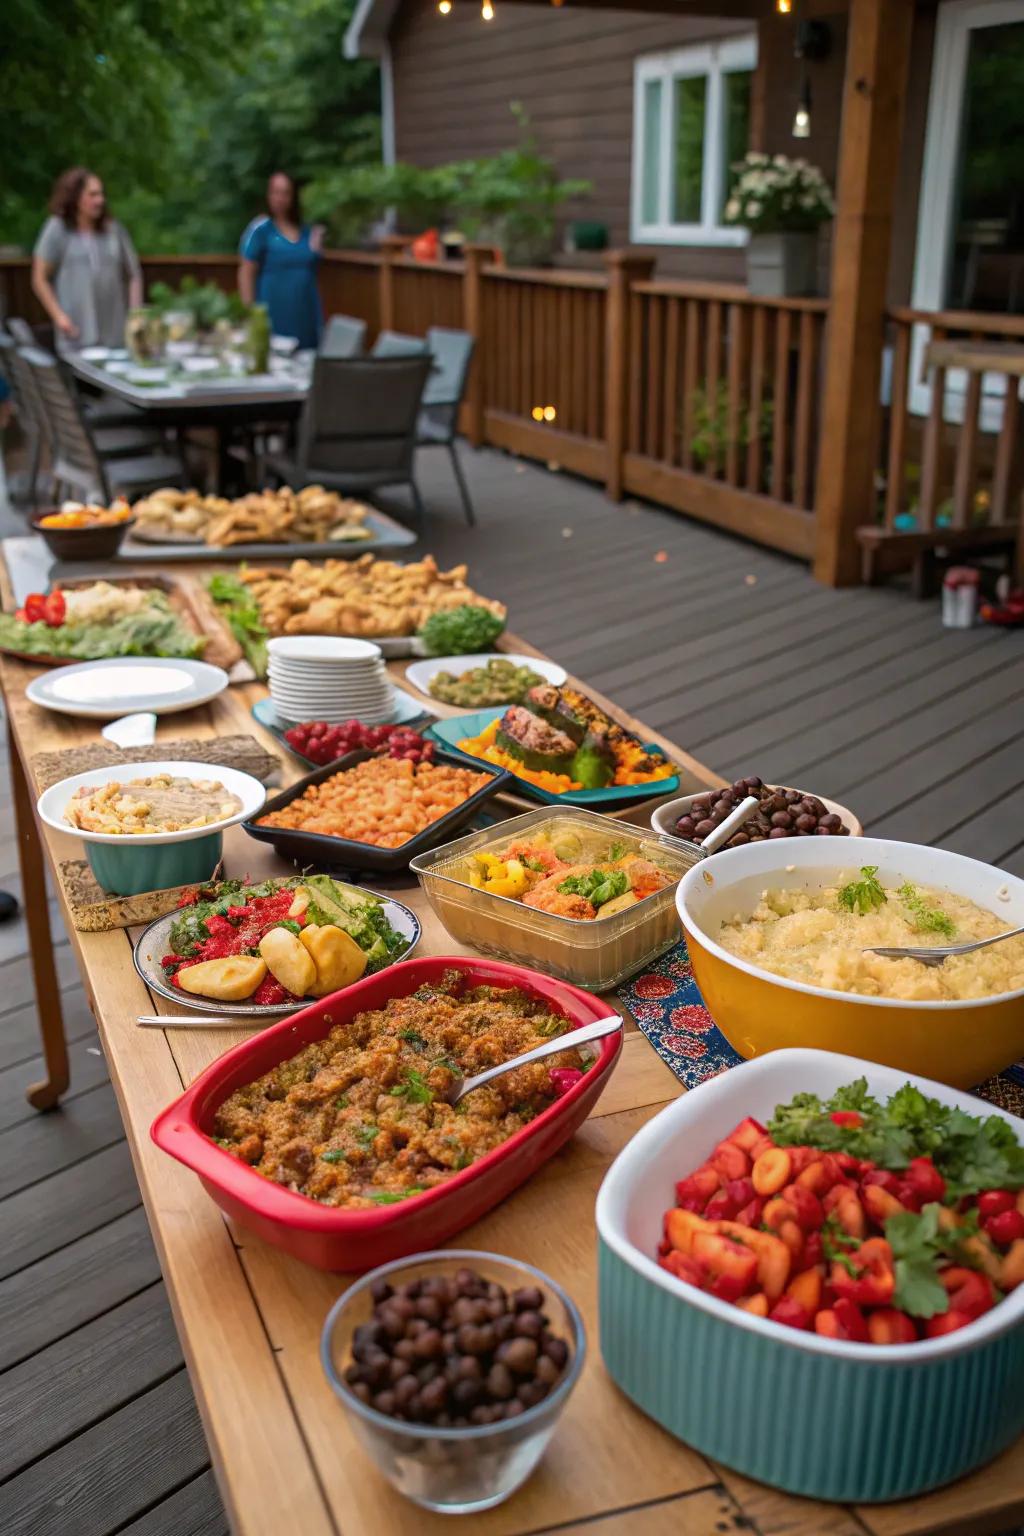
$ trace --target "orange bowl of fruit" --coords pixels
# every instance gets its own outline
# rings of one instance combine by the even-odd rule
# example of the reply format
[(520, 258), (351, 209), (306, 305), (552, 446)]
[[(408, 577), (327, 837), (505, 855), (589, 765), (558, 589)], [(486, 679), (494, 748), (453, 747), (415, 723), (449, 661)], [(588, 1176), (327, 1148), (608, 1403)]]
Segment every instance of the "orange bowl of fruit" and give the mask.
[(59, 507), (45, 511), (32, 519), (32, 526), (41, 536), (55, 557), (60, 560), (77, 561), (105, 559), (116, 555), (127, 532), (134, 522), (131, 506), (125, 500), (116, 500), (108, 506), (88, 503), (66, 502)]

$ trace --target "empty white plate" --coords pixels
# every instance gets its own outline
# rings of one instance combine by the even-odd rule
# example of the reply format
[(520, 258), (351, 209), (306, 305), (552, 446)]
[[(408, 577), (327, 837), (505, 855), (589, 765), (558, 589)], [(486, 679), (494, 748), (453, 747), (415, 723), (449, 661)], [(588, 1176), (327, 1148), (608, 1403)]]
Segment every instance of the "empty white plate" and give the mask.
[(351, 638), (323, 636), (287, 636), (269, 640), (268, 653), (272, 658), (300, 661), (307, 660), (326, 662), (379, 659), (382, 653), (379, 646), (369, 641)]
[(168, 658), (113, 658), (59, 668), (35, 678), (26, 689), (26, 696), (37, 705), (74, 716), (97, 719), (110, 719), (134, 712), (172, 713), (198, 706), (217, 696), (228, 686), (228, 676), (222, 669), (200, 661)]

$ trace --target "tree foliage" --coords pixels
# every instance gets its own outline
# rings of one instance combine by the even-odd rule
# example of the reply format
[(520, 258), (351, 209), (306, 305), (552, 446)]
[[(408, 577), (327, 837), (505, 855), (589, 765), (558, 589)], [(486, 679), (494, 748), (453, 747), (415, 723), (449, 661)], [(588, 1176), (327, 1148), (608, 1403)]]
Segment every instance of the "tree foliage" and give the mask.
[(64, 166), (87, 163), (105, 179), (112, 204), (143, 252), (232, 250), (246, 221), (261, 207), (266, 176), (279, 167), (306, 181), (379, 156), (379, 89), (376, 65), (342, 57), (342, 40), (355, 0), (35, 0), (4, 0), (4, 38), (0, 50), (0, 85), (9, 135), (0, 178), (0, 243), (30, 246), (41, 223), (52, 183)]

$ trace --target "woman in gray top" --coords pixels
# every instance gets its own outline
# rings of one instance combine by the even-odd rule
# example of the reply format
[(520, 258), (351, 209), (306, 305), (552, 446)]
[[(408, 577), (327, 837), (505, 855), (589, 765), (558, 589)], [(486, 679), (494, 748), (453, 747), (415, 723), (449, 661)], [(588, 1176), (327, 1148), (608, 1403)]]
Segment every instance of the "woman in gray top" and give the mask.
[(51, 213), (38, 238), (33, 255), (32, 288), (52, 320), (60, 349), (99, 345), (118, 347), (123, 346), (127, 308), (142, 303), (142, 273), (136, 252), (127, 231), (108, 214), (102, 180), (85, 167), (74, 167), (64, 172), (55, 185), (50, 205)]

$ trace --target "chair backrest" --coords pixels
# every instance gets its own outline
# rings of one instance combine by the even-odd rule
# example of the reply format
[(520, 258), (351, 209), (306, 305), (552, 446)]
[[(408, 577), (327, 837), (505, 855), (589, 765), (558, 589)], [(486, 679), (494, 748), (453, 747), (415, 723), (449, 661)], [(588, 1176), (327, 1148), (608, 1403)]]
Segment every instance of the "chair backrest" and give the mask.
[(367, 326), (365, 321), (344, 315), (333, 315), (327, 320), (319, 348), (319, 355), (330, 358), (350, 358), (363, 354)]
[(462, 401), (475, 343), (471, 333), (460, 330), (432, 327), (426, 332), (426, 342), (433, 361), (433, 367), (424, 396), (424, 407), (449, 406), (458, 407)]
[(13, 337), (0, 330), (0, 370), (10, 387), (13, 401), (20, 423), (25, 430), (50, 446), (52, 441), (48, 420), (43, 409), (30, 367), (20, 354), (19, 348)]
[(417, 417), (431, 363), (425, 353), (418, 357), (335, 359), (317, 357), (300, 428), (298, 461), (314, 480), (317, 470), (368, 477), (393, 473), (398, 480), (410, 474), (415, 446)]
[(378, 335), (371, 350), (371, 356), (381, 358), (425, 355), (428, 349), (426, 339), (384, 329)]
[(75, 489), (83, 499), (96, 498), (109, 502), (109, 488), (103, 466), (87, 426), (76, 391), (68, 379), (62, 361), (36, 347), (18, 348), (18, 354), (29, 366), (34, 384), (49, 427), (54, 452), (53, 479)]
[(22, 317), (10, 316), (4, 322), (10, 334), (19, 346), (39, 346), (40, 343), (35, 331), (29, 322)]

